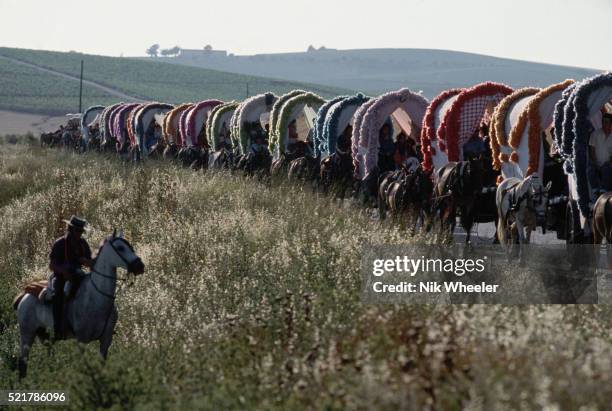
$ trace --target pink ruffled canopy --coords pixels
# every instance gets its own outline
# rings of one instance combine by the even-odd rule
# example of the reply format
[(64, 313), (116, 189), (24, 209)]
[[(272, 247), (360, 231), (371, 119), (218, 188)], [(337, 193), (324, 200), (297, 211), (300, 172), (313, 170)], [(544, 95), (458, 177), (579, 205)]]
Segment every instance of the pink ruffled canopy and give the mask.
[(187, 146), (195, 146), (200, 147), (206, 143), (204, 140), (202, 131), (206, 123), (209, 114), (213, 108), (223, 103), (222, 101), (214, 99), (206, 100), (195, 104), (189, 109), (184, 112), (184, 122), (182, 121), (179, 126), (182, 127), (181, 133), (184, 137)]
[(376, 99), (374, 103), (368, 107), (360, 127), (360, 145), (366, 148), (367, 152), (365, 158), (365, 175), (369, 174), (377, 167), (379, 147), (379, 132), (386, 120), (391, 116), (395, 116), (397, 111), (399, 110), (405, 113), (414, 127), (420, 128), (427, 108), (429, 103), (423, 96), (412, 92), (408, 89), (403, 89), (385, 94)]
[(183, 147), (190, 146), (189, 141), (187, 138), (186, 131), (187, 127), (186, 125), (187, 115), (189, 111), (190, 111), (192, 107), (180, 112), (178, 123), (178, 138), (177, 145)]
[(359, 177), (364, 177), (360, 175), (361, 165), (365, 160), (363, 157), (367, 147), (361, 145), (362, 142), (361, 137), (361, 125), (368, 108), (374, 104), (377, 98), (373, 98), (359, 107), (355, 113), (353, 119), (353, 131), (351, 141), (351, 146), (354, 168)]

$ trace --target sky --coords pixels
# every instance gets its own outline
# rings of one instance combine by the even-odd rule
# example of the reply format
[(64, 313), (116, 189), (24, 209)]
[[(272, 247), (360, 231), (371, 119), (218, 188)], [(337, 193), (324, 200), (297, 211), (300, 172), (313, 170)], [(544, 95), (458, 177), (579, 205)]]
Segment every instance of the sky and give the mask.
[(0, 46), (80, 52), (113, 56), (140, 56), (151, 45), (157, 43), (162, 47), (203, 48), (206, 44), (239, 55), (248, 54), (305, 51), (308, 45), (342, 49), (367, 48), (424, 48), (456, 50), (517, 59), (607, 70), (612, 68), (612, 0), (352, 0), (277, 0), (157, 1), (106, 0), (102, 2), (76, 0), (0, 0)]

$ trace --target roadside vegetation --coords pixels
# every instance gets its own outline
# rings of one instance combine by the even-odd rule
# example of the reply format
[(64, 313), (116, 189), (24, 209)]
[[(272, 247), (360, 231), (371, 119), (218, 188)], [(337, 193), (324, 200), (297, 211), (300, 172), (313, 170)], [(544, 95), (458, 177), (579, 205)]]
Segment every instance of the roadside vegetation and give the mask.
[[(357, 209), (342, 206), (308, 190), (282, 184), (265, 184), (230, 174), (193, 172), (171, 164), (152, 161), (137, 167), (95, 154), (81, 155), (39, 148), (35, 143), (0, 143), (0, 389), (69, 389), (70, 409), (114, 408), (119, 409), (428, 409), (443, 410), (565, 409), (606, 410), (612, 402), (612, 310), (606, 306), (434, 306), (366, 305), (360, 301), (361, 278), (359, 268), (363, 243), (410, 245), (417, 240), (394, 228), (384, 227)], [(63, 219), (73, 214), (85, 216), (92, 226), (88, 239), (93, 249), (115, 228), (122, 228), (146, 264), (146, 272), (129, 287), (123, 283), (118, 291), (119, 323), (107, 363), (100, 362), (96, 346), (64, 341), (50, 348), (37, 343), (32, 351), (28, 379), (17, 380), (18, 329), (11, 301), (26, 280), (47, 276), (47, 254), (52, 240), (63, 232)]]

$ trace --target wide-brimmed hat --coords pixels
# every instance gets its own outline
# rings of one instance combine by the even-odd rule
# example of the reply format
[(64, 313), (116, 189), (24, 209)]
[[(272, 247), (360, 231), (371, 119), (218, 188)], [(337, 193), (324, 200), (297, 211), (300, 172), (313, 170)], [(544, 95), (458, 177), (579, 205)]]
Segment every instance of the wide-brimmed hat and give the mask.
[(64, 220), (64, 221), (68, 226), (76, 229), (84, 232), (87, 224), (86, 220), (81, 218), (74, 215), (72, 215), (69, 220)]

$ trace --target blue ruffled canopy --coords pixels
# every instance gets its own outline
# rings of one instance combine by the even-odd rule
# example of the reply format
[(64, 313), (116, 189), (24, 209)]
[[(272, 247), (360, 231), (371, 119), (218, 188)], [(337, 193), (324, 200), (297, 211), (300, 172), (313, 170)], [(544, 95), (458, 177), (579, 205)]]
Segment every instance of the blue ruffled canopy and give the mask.
[(554, 137), (553, 141), (557, 150), (562, 157), (567, 160), (571, 154), (566, 152), (563, 143), (563, 133), (564, 111), (567, 104), (576, 86), (576, 82), (563, 91), (561, 99), (556, 103), (554, 113)]
[(313, 136), (314, 156), (318, 157), (324, 149), (323, 148), (325, 144), (323, 135), (324, 131), (324, 126), (328, 112), (333, 105), (347, 98), (349, 96), (338, 96), (328, 101), (319, 108), (317, 114)]
[(344, 111), (350, 108), (356, 109), (366, 102), (371, 98), (360, 93), (354, 96), (346, 98), (331, 107), (330, 108), (326, 116), (323, 128), (321, 151), (332, 155), (336, 150), (336, 144), (338, 136), (345, 130), (340, 130), (339, 123)]
[(565, 170), (567, 174), (575, 174), (579, 210), (586, 219), (590, 214), (590, 193), (587, 175), (589, 138), (594, 129), (591, 119), (592, 114), (597, 112), (602, 108), (591, 101), (591, 97), (600, 90), (609, 87), (610, 91), (603, 98), (603, 104), (612, 97), (612, 73), (608, 72), (584, 80), (576, 85), (568, 96), (565, 92), (562, 99), (557, 105), (555, 112), (555, 127), (562, 129), (559, 137), (559, 130), (555, 130), (557, 144), (561, 147), (561, 155), (565, 158)]

